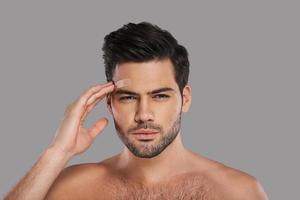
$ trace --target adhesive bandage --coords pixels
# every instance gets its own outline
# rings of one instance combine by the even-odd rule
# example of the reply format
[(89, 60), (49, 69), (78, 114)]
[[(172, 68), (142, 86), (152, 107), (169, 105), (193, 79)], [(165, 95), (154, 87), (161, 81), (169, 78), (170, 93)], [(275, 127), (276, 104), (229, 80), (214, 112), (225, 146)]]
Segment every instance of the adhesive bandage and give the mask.
[(124, 79), (114, 82), (113, 80), (113, 82), (117, 89), (118, 88), (119, 88), (127, 86), (130, 84), (130, 79)]

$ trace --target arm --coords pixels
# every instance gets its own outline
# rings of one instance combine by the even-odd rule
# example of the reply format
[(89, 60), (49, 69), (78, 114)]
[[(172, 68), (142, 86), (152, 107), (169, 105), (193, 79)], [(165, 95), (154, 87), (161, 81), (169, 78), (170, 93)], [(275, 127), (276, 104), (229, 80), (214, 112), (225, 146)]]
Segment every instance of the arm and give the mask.
[(106, 118), (101, 118), (89, 129), (84, 128), (83, 125), (87, 115), (96, 105), (100, 101), (104, 98), (104, 96), (114, 90), (114, 86), (111, 82), (102, 85), (98, 85), (90, 88), (86, 91), (74, 102), (66, 109), (65, 116), (60, 126), (57, 131), (53, 142), (45, 151), (31, 169), (19, 182), (6, 196), (3, 200), (33, 200), (31, 199), (40, 200), (44, 199), (49, 189), (59, 174), (70, 159), (74, 156), (87, 150), (99, 133), (104, 129), (108, 122)]
[(71, 157), (65, 154), (59, 150), (53, 147), (50, 147), (45, 151), (31, 169), (21, 180), (8, 195), (4, 198), (5, 200), (28, 199), (43, 199), (50, 187), (60, 172), (64, 167), (68, 161)]

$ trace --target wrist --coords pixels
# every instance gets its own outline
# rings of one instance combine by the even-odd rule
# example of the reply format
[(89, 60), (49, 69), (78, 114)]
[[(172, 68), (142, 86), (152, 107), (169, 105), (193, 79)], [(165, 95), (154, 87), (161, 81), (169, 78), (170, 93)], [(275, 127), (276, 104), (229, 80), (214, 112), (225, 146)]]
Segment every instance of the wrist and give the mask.
[(49, 146), (47, 150), (49, 152), (54, 155), (53, 156), (53, 157), (59, 160), (62, 160), (66, 162), (70, 160), (73, 156), (70, 152), (67, 152), (65, 151), (57, 145), (52, 144), (52, 145)]

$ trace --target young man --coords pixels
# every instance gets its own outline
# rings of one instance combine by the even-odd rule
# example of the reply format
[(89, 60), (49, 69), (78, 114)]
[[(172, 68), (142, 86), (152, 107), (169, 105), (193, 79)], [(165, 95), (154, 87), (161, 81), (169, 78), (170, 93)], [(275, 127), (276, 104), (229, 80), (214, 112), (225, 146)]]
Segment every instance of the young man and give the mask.
[[(103, 46), (106, 76), (108, 83), (94, 86), (86, 91), (66, 109), (65, 117), (57, 131), (55, 139), (28, 173), (7, 196), (6, 199), (46, 199), (50, 200), (79, 199), (182, 199), (263, 200), (268, 199), (258, 181), (252, 176), (192, 152), (184, 147), (181, 140), (181, 133), (180, 128), (182, 112), (187, 112), (191, 104), (191, 88), (188, 84), (189, 68), (188, 54), (185, 48), (177, 43), (176, 39), (168, 32), (154, 25), (145, 22), (137, 24), (130, 23), (106, 36)], [(117, 134), (125, 146), (124, 150), (118, 154), (101, 162), (76, 165), (63, 169), (67, 162), (74, 156), (87, 150), (97, 135), (104, 129), (108, 122), (107, 118), (100, 118), (91, 129), (84, 128), (84, 122), (88, 113), (106, 96), (107, 106), (113, 118)]]

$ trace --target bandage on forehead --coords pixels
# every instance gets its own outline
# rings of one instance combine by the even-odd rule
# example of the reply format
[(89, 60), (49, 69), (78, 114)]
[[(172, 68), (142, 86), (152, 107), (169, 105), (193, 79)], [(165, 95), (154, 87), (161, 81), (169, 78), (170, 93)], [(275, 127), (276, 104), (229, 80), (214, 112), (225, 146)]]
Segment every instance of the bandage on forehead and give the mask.
[(130, 79), (123, 79), (121, 80), (115, 82), (114, 80), (113, 83), (117, 89), (118, 88), (119, 88), (127, 86), (130, 84)]

